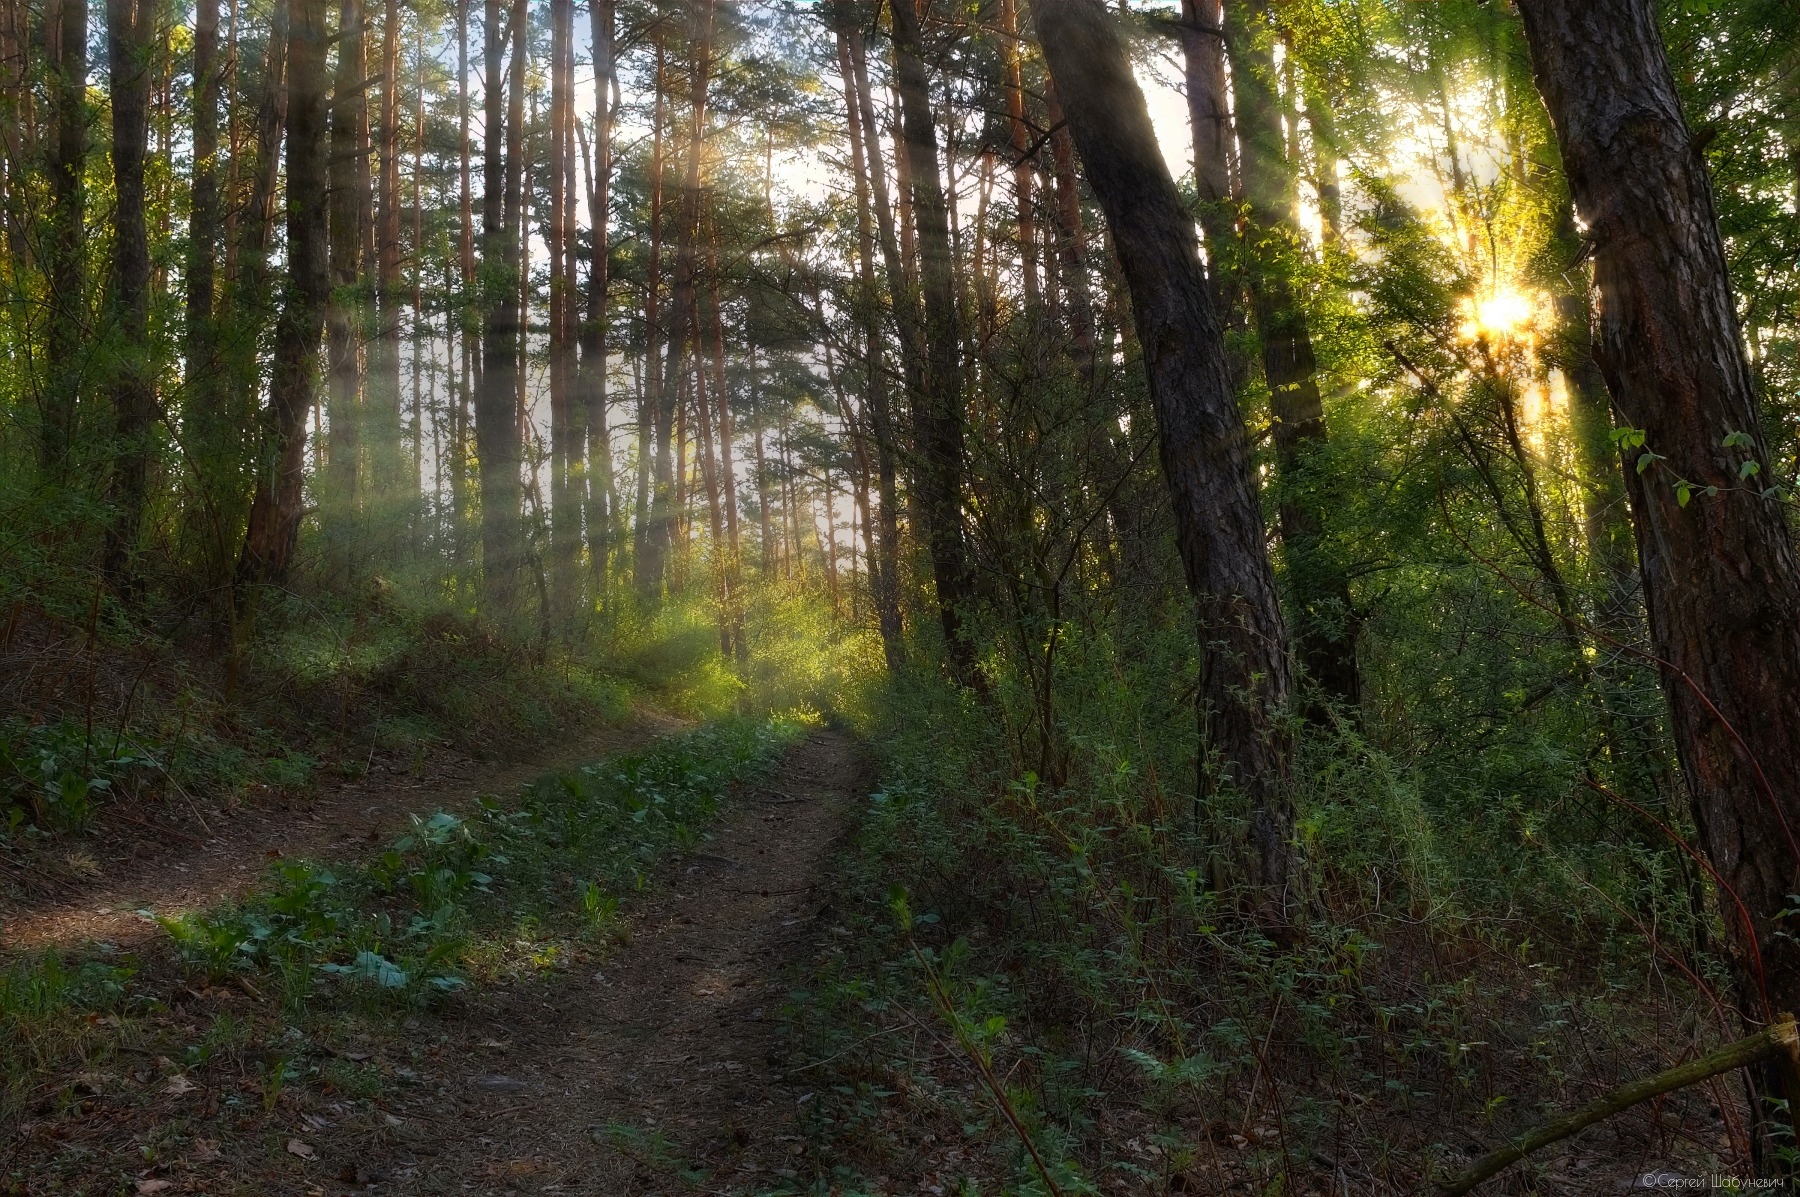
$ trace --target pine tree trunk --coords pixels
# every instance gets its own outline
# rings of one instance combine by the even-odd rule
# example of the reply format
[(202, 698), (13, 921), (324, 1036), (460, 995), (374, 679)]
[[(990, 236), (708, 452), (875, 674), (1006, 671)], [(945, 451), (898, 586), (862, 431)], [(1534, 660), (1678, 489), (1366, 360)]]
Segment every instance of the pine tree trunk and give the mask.
[(292, 0), (286, 58), (288, 135), (286, 158), (288, 284), (277, 326), (268, 418), (256, 492), (252, 503), (238, 573), (239, 581), (281, 584), (288, 577), (299, 529), (304, 478), (305, 421), (313, 402), (325, 306), (328, 295), (326, 100), (325, 96), (326, 0)]
[(483, 606), (491, 615), (503, 617), (515, 611), (520, 562), (521, 514), (520, 447), (515, 395), (518, 366), (518, 290), (519, 256), (516, 221), (521, 177), (516, 122), (510, 121), (504, 55), (509, 42), (513, 47), (515, 88), (522, 88), (524, 27), (516, 9), (503, 36), (501, 0), (485, 0), (485, 125), (482, 244), (484, 287), (483, 363), (476, 405), (476, 436), (482, 510)]
[(887, 668), (896, 673), (905, 666), (905, 650), (898, 581), (899, 540), (896, 447), (880, 324), (881, 300), (875, 275), (873, 222), (871, 218), (871, 179), (879, 184), (876, 196), (886, 228), (883, 246), (894, 243), (884, 164), (880, 160), (879, 138), (864, 134), (873, 130), (866, 77), (857, 74), (852, 58), (853, 28), (840, 28), (837, 41), (840, 72), (845, 92), (857, 209), (859, 301), (864, 348), (867, 401), (876, 449), (877, 487), (880, 509), (878, 528), (871, 530), (870, 578)]
[(591, 43), (596, 81), (596, 102), (593, 164), (589, 184), (592, 259), (586, 297), (586, 312), (581, 324), (581, 391), (586, 410), (588, 504), (587, 517), (589, 551), (596, 584), (603, 590), (609, 575), (608, 559), (618, 514), (608, 415), (608, 358), (610, 351), (608, 293), (610, 278), (609, 231), (612, 160), (613, 95), (617, 83), (613, 44), (615, 20), (613, 0), (590, 0)]
[(581, 432), (574, 392), (573, 297), (567, 269), (574, 248), (567, 234), (573, 198), (569, 185), (569, 140), (573, 101), (573, 0), (551, 0), (551, 105), (549, 119), (548, 187), (550, 206), (548, 226), (549, 262), (548, 333), (551, 430), (551, 592), (557, 620), (566, 624), (576, 610), (579, 586), (577, 573), (581, 536), (580, 460)]
[(1537, 85), (1554, 124), (1572, 196), (1592, 242), (1598, 323), (1594, 350), (1620, 426), (1642, 432), (1642, 445), (1627, 442), (1625, 476), (1653, 647), (1660, 659), (1672, 731), (1703, 847), (1719, 877), (1755, 922), (1749, 928), (1722, 902), (1745, 999), (1764, 1019), (1800, 1004), (1800, 943), (1783, 917), (1800, 883), (1800, 627), (1800, 567), (1781, 504), (1761, 496), (1771, 465), (1740, 332), (1705, 159), (1687, 127), (1650, 0), (1520, 0)]
[(666, 51), (662, 23), (656, 22), (652, 35), (655, 56), (650, 209), (650, 241), (644, 309), (645, 333), (645, 373), (643, 393), (640, 397), (640, 465), (635, 567), (635, 581), (640, 598), (649, 599), (660, 593), (669, 545), (667, 511), (672, 484), (672, 447), (669, 442), (674, 412), (665, 410), (662, 344), (661, 259), (664, 229), (666, 146), (669, 107)]
[(192, 126), (193, 153), (187, 254), (185, 263), (184, 408), (193, 430), (192, 463), (209, 509), (218, 503), (218, 481), (226, 475), (229, 440), (224, 436), (219, 352), (213, 323), (217, 285), (215, 262), (219, 252), (222, 217), (218, 157), (222, 75), (218, 58), (219, 0), (196, 0), (193, 51)]
[(1088, 179), (1104, 210), (1130, 292), (1157, 422), (1162, 462), (1174, 507), (1177, 546), (1198, 607), (1202, 796), (1235, 791), (1246, 803), (1250, 844), (1242, 865), (1264, 918), (1285, 921), (1292, 867), (1291, 751), (1282, 721), (1290, 690), (1286, 637), (1268, 558), (1248, 440), (1226, 370), (1223, 337), (1199, 258), (1194, 228), (1167, 170), (1122, 41), (1099, 0), (1036, 0), (1035, 15), (1042, 46)]
[(355, 571), (362, 500), (361, 431), (363, 426), (360, 333), (364, 323), (356, 290), (361, 275), (363, 238), (357, 164), (365, 115), (365, 62), (362, 0), (340, 0), (338, 48), (330, 121), (329, 268), (331, 291), (326, 317), (325, 372), (329, 429), (321, 504), (331, 554), (339, 568)]
[(399, 124), (400, 104), (398, 66), (401, 25), (399, 0), (385, 0), (380, 73), (381, 93), (378, 157), (377, 219), (375, 225), (375, 327), (369, 343), (365, 395), (368, 435), (369, 480), (374, 520), (371, 528), (380, 536), (384, 559), (391, 561), (404, 544), (405, 513), (416, 493), (416, 478), (411, 478), (404, 449), (400, 371), (400, 343), (406, 297), (402, 274), (401, 201), (399, 178)]
[(1019, 33), (1016, 0), (1000, 0), (1000, 31), (1004, 90), (1013, 160), (1014, 195), (1024, 303), (1028, 313), (1034, 312), (1041, 301), (1033, 201), (1033, 170), (1028, 151), (1032, 138), (1026, 122), (1020, 58)]
[(49, 164), (52, 222), (48, 260), (49, 314), (46, 332), (47, 382), (40, 438), (40, 463), (47, 478), (64, 482), (76, 423), (82, 369), (81, 351), (87, 327), (85, 245), (86, 192), (83, 180), (89, 113), (87, 94), (88, 0), (54, 0), (44, 22), (50, 71), (49, 90), (55, 130)]
[(902, 0), (891, 7), (911, 200), (918, 241), (926, 355), (922, 393), (915, 400), (914, 418), (919, 462), (915, 491), (931, 559), (939, 615), (952, 673), (960, 684), (977, 685), (973, 646), (963, 631), (964, 611), (973, 591), (962, 526), (963, 414), (960, 343), (947, 206), (940, 174), (935, 120), (932, 112), (918, 19), (911, 0)]
[(154, 0), (108, 0), (106, 12), (112, 116), (113, 214), (113, 272), (111, 304), (117, 339), (115, 372), (111, 387), (117, 445), (109, 487), (115, 515), (108, 531), (105, 570), (115, 586), (129, 592), (137, 587), (132, 575), (147, 498), (151, 451), (150, 436), (155, 416), (154, 370), (149, 339), (151, 266), (146, 211), (146, 176), (151, 90), (151, 37), (156, 27)]
[[(1354, 708), (1359, 698), (1355, 621), (1347, 580), (1320, 543), (1325, 524), (1322, 502), (1307, 475), (1307, 460), (1325, 445), (1327, 433), (1308, 316), (1294, 287), (1292, 257), (1301, 252), (1300, 234), (1294, 220), (1298, 173), (1283, 132), (1284, 122), (1265, 0), (1234, 6), (1232, 63), (1237, 139), (1250, 228), (1246, 252), (1252, 302), (1270, 398), (1271, 429), (1280, 486), (1278, 512), (1288, 589), (1298, 620), (1295, 636), (1302, 664), (1326, 697)], [(1314, 718), (1327, 719), (1325, 709), (1308, 704)]]

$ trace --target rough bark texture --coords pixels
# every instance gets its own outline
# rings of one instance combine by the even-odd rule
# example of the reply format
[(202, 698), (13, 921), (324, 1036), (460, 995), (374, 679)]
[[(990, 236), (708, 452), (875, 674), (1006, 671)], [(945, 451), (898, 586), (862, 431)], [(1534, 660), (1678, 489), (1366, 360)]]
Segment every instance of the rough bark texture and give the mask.
[(573, 294), (567, 267), (574, 248), (568, 234), (573, 198), (569, 184), (573, 75), (573, 0), (551, 0), (552, 35), (549, 170), (549, 330), (552, 467), (551, 480), (551, 590), (558, 620), (572, 619), (578, 603), (578, 563), (581, 535), (581, 443), (580, 412), (574, 401), (574, 350)]
[(330, 425), (326, 456), (325, 523), (335, 557), (347, 566), (360, 496), (361, 359), (359, 350), (362, 302), (356, 291), (362, 268), (361, 211), (356, 187), (360, 132), (365, 120), (363, 15), (360, 0), (340, 0), (338, 53), (330, 119), (329, 271), (332, 290), (326, 316), (326, 391)]
[(1283, 135), (1283, 114), (1264, 2), (1234, 5), (1232, 71), (1243, 189), (1248, 208), (1246, 267), (1267, 385), (1280, 491), (1278, 509), (1288, 592), (1299, 621), (1296, 637), (1301, 662), (1326, 697), (1354, 706), (1359, 698), (1355, 624), (1347, 581), (1320, 544), (1325, 522), (1322, 499), (1311, 487), (1306, 460), (1326, 442), (1326, 427), (1309, 320), (1293, 280), (1293, 258), (1300, 250), (1300, 233), (1293, 220), (1299, 168)]
[[(1598, 326), (1594, 350), (1621, 425), (1644, 431), (1645, 445), (1628, 450), (1625, 474), (1654, 651), (1660, 656), (1676, 745), (1704, 848), (1718, 874), (1750, 910), (1754, 934), (1727, 916), (1745, 989), (1771, 1013), (1800, 1003), (1800, 943), (1779, 917), (1800, 885), (1800, 703), (1800, 569), (1780, 505), (1759, 496), (1760, 476), (1743, 477), (1748, 463), (1770, 466), (1735, 311), (1706, 163), (1686, 125), (1649, 0), (1520, 0), (1536, 80), (1555, 127), (1572, 195), (1593, 247)], [(1719, 493), (1697, 492), (1684, 507), (1676, 488), (1681, 481)]]
[(1171, 493), (1178, 547), (1198, 609), (1203, 789), (1225, 785), (1240, 791), (1248, 803), (1250, 850), (1244, 866), (1266, 916), (1284, 917), (1291, 869), (1290, 750), (1280, 717), (1290, 695), (1286, 637), (1266, 549), (1247, 437), (1227, 376), (1222, 335), (1199, 259), (1193, 221), (1184, 209), (1160, 153), (1144, 99), (1111, 18), (1097, 0), (1037, 0), (1035, 12), (1040, 39), (1090, 185), (1102, 205), (1128, 285), (1158, 425), (1161, 458)]
[(150, 463), (149, 437), (155, 416), (154, 374), (148, 328), (151, 270), (146, 213), (146, 164), (151, 86), (150, 54), (156, 14), (152, 0), (108, 0), (106, 12), (112, 111), (111, 153), (114, 179), (112, 312), (115, 320), (111, 393), (117, 442), (109, 489), (115, 512), (108, 533), (105, 568), (115, 585), (128, 589), (146, 500)]
[(84, 243), (85, 193), (82, 176), (86, 156), (88, 118), (87, 81), (88, 0), (55, 0), (46, 16), (47, 53), (52, 71), (49, 88), (55, 130), (49, 164), (52, 216), (48, 276), (50, 317), (46, 328), (47, 384), (40, 442), (41, 461), (46, 474), (60, 481), (66, 466), (75, 424), (81, 375), (80, 351), (87, 325)]
[(591, 568), (598, 586), (603, 589), (609, 576), (608, 561), (613, 529), (619, 518), (607, 410), (607, 360), (610, 349), (608, 319), (610, 190), (613, 170), (612, 156), (613, 92), (617, 84), (614, 51), (615, 10), (613, 0), (590, 0), (591, 43), (596, 83), (596, 102), (593, 161), (589, 185), (592, 266), (589, 274), (585, 313), (580, 326), (580, 364), (577, 384), (586, 413), (587, 463), (587, 532)]
[(262, 461), (239, 567), (239, 581), (281, 583), (288, 574), (299, 530), (304, 474), (305, 422), (312, 403), (329, 281), (327, 253), (327, 164), (325, 88), (326, 0), (292, 0), (286, 64), (288, 137), (286, 163), (288, 287), (278, 322)]
[(365, 407), (370, 498), (375, 505), (371, 529), (381, 535), (380, 554), (388, 560), (401, 551), (406, 538), (401, 518), (418, 485), (402, 447), (403, 429), (400, 366), (401, 313), (408, 299), (402, 275), (401, 202), (399, 179), (399, 92), (398, 63), (401, 17), (397, 0), (385, 0), (381, 49), (381, 95), (378, 145), (377, 218), (374, 225), (375, 255), (371, 264), (375, 269), (375, 326), (368, 345)]
[(900, 0), (891, 7), (909, 189), (918, 245), (925, 348), (923, 390), (915, 397), (913, 417), (919, 461), (914, 491), (931, 558), (938, 610), (952, 672), (964, 684), (976, 684), (973, 648), (963, 630), (963, 610), (973, 591), (962, 522), (964, 434), (961, 362), (952, 247), (918, 15), (911, 0)]
[(218, 165), (221, 76), (218, 60), (219, 0), (198, 0), (195, 9), (192, 111), (193, 162), (190, 197), (189, 244), (185, 267), (185, 382), (188, 410), (195, 414), (204, 456), (218, 449), (219, 394), (218, 355), (214, 327), (214, 307), (217, 288), (215, 262), (219, 250), (222, 213)]
[[(519, 184), (518, 144), (508, 136), (508, 109), (503, 58), (508, 40), (522, 46), (523, 26), (515, 21), (509, 38), (503, 35), (501, 0), (487, 0), (485, 10), (485, 116), (481, 253), (485, 275), (482, 368), (476, 404), (476, 436), (482, 510), (482, 606), (495, 616), (507, 613), (515, 606), (521, 530), (519, 523), (521, 494), (518, 423), (514, 412), (519, 338), (517, 292), (519, 252), (514, 222)], [(522, 67), (524, 56), (515, 49), (515, 61)]]

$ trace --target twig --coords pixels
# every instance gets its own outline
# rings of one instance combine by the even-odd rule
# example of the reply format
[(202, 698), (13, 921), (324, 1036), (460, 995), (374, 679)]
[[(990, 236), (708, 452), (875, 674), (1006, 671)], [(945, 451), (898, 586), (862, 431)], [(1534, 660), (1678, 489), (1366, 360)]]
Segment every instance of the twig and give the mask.
[(1695, 1061), (1622, 1086), (1580, 1110), (1536, 1128), (1486, 1156), (1438, 1190), (1440, 1197), (1460, 1197), (1527, 1155), (1570, 1136), (1642, 1102), (1778, 1054), (1792, 1059), (1800, 1049), (1800, 1037), (1793, 1014), (1782, 1014), (1775, 1023), (1756, 1034), (1737, 1041)]

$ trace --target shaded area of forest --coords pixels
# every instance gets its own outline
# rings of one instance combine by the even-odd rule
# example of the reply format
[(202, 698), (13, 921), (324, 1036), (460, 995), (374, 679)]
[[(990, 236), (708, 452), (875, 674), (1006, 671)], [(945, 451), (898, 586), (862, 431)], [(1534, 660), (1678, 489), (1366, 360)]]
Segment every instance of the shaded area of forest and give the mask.
[[(1800, 17), (1778, 0), (1445, 0), (739, 2), (576, 0), (2, 0), (0, 14), (0, 646), (0, 876), (17, 904), (87, 891), (131, 834), (176, 841), (234, 802), (259, 811), (376, 768), (423, 777), (444, 753), (527, 758), (645, 701), (725, 730), (822, 712), (862, 736), (881, 774), (832, 873), (839, 934), (793, 975), (784, 1042), (819, 1085), (800, 1116), (807, 1146), (767, 1191), (1412, 1192), (1554, 1113), (1771, 1025), (1800, 1006), (1800, 942), (1788, 925), (1800, 883), (1800, 568), (1793, 545), (1800, 225)], [(489, 840), (433, 821), (348, 890), (303, 871), (170, 932), (142, 974), (77, 944), (9, 963), (0, 998), (10, 1063), (0, 1117), (38, 1137), (89, 1109), (77, 1075), (113, 1045), (79, 1020), (156, 1018), (170, 977), (305, 996), (313, 983), (386, 990), (366, 1011), (449, 1010), (497, 972), (473, 944), (494, 927), (568, 918), (582, 954), (651, 868), (572, 880), (632, 838), (659, 782), (634, 775), (599, 799), (573, 788), (554, 849), (508, 841), (528, 904), (478, 862)], [(1602, 1193), (1646, 1176), (1787, 1175), (1800, 1062), (1774, 1058), (1631, 1108), (1492, 1183)], [(696, 810), (652, 850), (692, 852), (736, 774), (702, 768)], [(116, 1172), (46, 1146), (6, 1184)], [(313, 1092), (276, 1074), (260, 1090), (274, 1118)], [(644, 1175), (675, 1176), (686, 1144), (644, 1150)]]

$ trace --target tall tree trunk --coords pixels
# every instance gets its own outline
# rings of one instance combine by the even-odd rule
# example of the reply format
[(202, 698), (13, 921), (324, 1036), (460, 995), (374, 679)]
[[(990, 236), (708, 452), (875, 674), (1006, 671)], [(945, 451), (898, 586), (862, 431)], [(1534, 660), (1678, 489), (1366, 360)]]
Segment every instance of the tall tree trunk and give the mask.
[(374, 527), (381, 539), (384, 559), (391, 560), (404, 544), (404, 516), (416, 489), (402, 445), (403, 429), (400, 372), (400, 338), (406, 300), (402, 266), (399, 142), (400, 101), (398, 64), (401, 35), (401, 15), (398, 0), (385, 0), (381, 49), (381, 94), (378, 152), (379, 167), (375, 237), (375, 327), (369, 343), (365, 402)]
[(1024, 303), (1028, 313), (1035, 312), (1041, 300), (1033, 202), (1033, 171), (1029, 151), (1032, 138), (1026, 123), (1016, 0), (1000, 0), (1000, 31), (1003, 78), (1010, 142), (1013, 154), (1014, 199), (1017, 207), (1016, 224), (1021, 266)]
[(1292, 870), (1291, 752), (1281, 719), (1291, 692), (1286, 637), (1267, 553), (1248, 440), (1226, 370), (1223, 337), (1199, 259), (1193, 224), (1168, 173), (1122, 41), (1099, 0), (1037, 0), (1034, 11), (1041, 42), (1090, 184), (1102, 204), (1128, 285), (1157, 421), (1161, 457), (1173, 501), (1177, 542), (1189, 587), (1197, 600), (1200, 659), (1201, 791), (1236, 790), (1247, 803), (1250, 844), (1244, 866), (1265, 918), (1286, 919)]
[(1784, 916), (1800, 886), (1800, 640), (1800, 570), (1782, 506), (1761, 495), (1770, 461), (1738, 323), (1705, 159), (1688, 129), (1649, 0), (1520, 0), (1537, 85), (1554, 124), (1573, 199), (1593, 247), (1599, 325), (1594, 350), (1621, 427), (1632, 429), (1625, 471), (1653, 649), (1659, 657), (1675, 743), (1703, 848), (1718, 876), (1754, 920), (1749, 928), (1723, 903), (1742, 990), (1754, 1016), (1769, 1018), (1800, 1003), (1800, 944)]
[(950, 234), (918, 17), (911, 0), (900, 0), (891, 8), (912, 206), (919, 246), (926, 354), (923, 393), (915, 400), (914, 423), (917, 433), (919, 465), (915, 490), (931, 558), (939, 614), (952, 673), (962, 685), (977, 684), (973, 646), (963, 629), (964, 611), (973, 591), (962, 526), (963, 404), (957, 313)]
[(215, 260), (219, 252), (222, 217), (218, 158), (222, 73), (219, 62), (219, 0), (197, 0), (194, 20), (192, 110), (193, 161), (185, 277), (184, 382), (186, 420), (193, 431), (190, 440), (191, 466), (209, 511), (219, 502), (219, 485), (228, 467), (229, 440), (223, 428), (222, 381), (214, 321), (217, 286)]
[[(1354, 707), (1358, 700), (1355, 621), (1347, 579), (1320, 542), (1324, 528), (1323, 502), (1307, 475), (1307, 462), (1326, 443), (1326, 428), (1309, 320), (1293, 282), (1294, 257), (1301, 252), (1300, 234), (1294, 220), (1298, 171), (1287, 145), (1266, 0), (1234, 5), (1232, 21), (1232, 77), (1244, 194), (1248, 204), (1250, 290), (1268, 390), (1279, 485), (1278, 513), (1289, 594), (1300, 624), (1295, 630), (1301, 662), (1326, 697)], [(1323, 709), (1309, 708), (1316, 719), (1327, 717)]]
[(363, 299), (357, 294), (362, 268), (363, 229), (357, 165), (365, 119), (365, 60), (362, 0), (340, 0), (338, 50), (330, 118), (329, 276), (332, 288), (326, 314), (325, 372), (329, 431), (321, 504), (331, 554), (337, 567), (354, 571), (360, 534), (362, 428), (361, 341)]
[(862, 334), (869, 420), (876, 450), (877, 489), (880, 511), (878, 526), (870, 528), (870, 580), (887, 667), (895, 673), (904, 667), (905, 651), (898, 585), (899, 542), (896, 451), (880, 320), (881, 302), (875, 275), (873, 222), (871, 216), (870, 177), (878, 173), (882, 176), (881, 203), (886, 206), (885, 168), (871, 158), (880, 154), (879, 139), (865, 138), (863, 96), (852, 62), (848, 34), (841, 26), (837, 38), (839, 66), (845, 92), (857, 211), (859, 285), (858, 308)]
[(661, 299), (667, 128), (669, 107), (665, 30), (660, 20), (653, 25), (654, 62), (649, 250), (644, 307), (645, 374), (640, 401), (640, 431), (635, 580), (640, 598), (651, 598), (660, 592), (669, 544), (667, 523), (663, 520), (672, 483), (670, 433), (673, 412), (664, 419), (662, 344), (663, 335)]
[(579, 588), (577, 571), (581, 537), (580, 461), (581, 432), (574, 392), (573, 295), (567, 270), (574, 248), (567, 232), (574, 198), (569, 185), (570, 159), (569, 146), (573, 101), (573, 0), (551, 0), (551, 100), (549, 118), (548, 187), (550, 206), (548, 225), (549, 270), (548, 333), (551, 430), (551, 593), (557, 619), (566, 623), (575, 613)]
[(146, 215), (146, 166), (151, 88), (151, 40), (157, 24), (155, 0), (108, 0), (106, 9), (112, 116), (112, 159), (114, 183), (112, 309), (116, 323), (116, 364), (111, 388), (118, 444), (108, 489), (115, 509), (108, 536), (105, 570), (116, 586), (128, 591), (135, 587), (132, 560), (137, 550), (148, 492), (151, 450), (150, 436), (155, 416), (154, 372), (149, 335), (151, 266)]
[(609, 576), (608, 557), (618, 516), (607, 408), (610, 342), (608, 318), (610, 197), (612, 176), (613, 94), (617, 84), (614, 54), (615, 13), (613, 0), (590, 0), (591, 43), (596, 85), (593, 167), (589, 182), (591, 238), (591, 264), (580, 338), (580, 389), (586, 410), (588, 506), (587, 517), (589, 551), (596, 584), (603, 589)]
[(288, 141), (286, 154), (288, 287), (277, 326), (269, 408), (258, 483), (251, 507), (239, 569), (240, 582), (282, 583), (288, 575), (299, 530), (304, 477), (305, 421), (313, 401), (325, 305), (328, 297), (326, 102), (325, 98), (326, 0), (291, 0), (286, 68)]
[[(667, 353), (656, 411), (659, 441), (657, 490), (653, 503), (650, 545), (666, 552), (674, 542), (675, 525), (684, 504), (666, 483), (667, 435), (679, 407), (679, 393), (687, 368), (687, 356), (696, 331), (693, 322), (703, 159), (705, 142), (714, 0), (693, 0), (687, 157), (676, 230), (676, 260), (671, 283)], [(640, 585), (656, 587), (661, 579), (654, 576), (640, 579)], [(683, 471), (677, 468), (675, 486), (684, 485)]]
[(88, 326), (86, 293), (85, 240), (86, 193), (83, 178), (88, 142), (88, 0), (53, 0), (44, 27), (51, 72), (49, 88), (55, 131), (49, 164), (52, 216), (48, 274), (47, 377), (40, 441), (40, 462), (48, 478), (64, 481), (74, 434), (82, 373), (81, 352)]
[(484, 288), (483, 364), (476, 407), (476, 434), (482, 509), (483, 605), (492, 615), (510, 614), (516, 606), (520, 548), (520, 453), (515, 391), (518, 366), (518, 252), (516, 220), (520, 181), (519, 144), (509, 114), (504, 58), (508, 42), (514, 47), (514, 84), (522, 88), (524, 23), (515, 12), (503, 36), (501, 0), (486, 0), (484, 46), (485, 94), (482, 249)]

